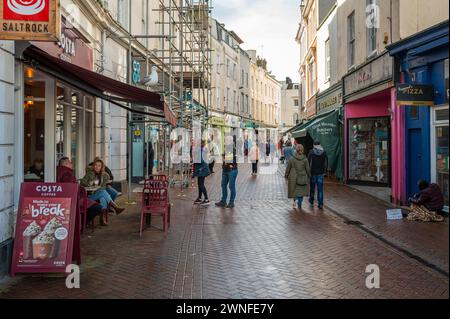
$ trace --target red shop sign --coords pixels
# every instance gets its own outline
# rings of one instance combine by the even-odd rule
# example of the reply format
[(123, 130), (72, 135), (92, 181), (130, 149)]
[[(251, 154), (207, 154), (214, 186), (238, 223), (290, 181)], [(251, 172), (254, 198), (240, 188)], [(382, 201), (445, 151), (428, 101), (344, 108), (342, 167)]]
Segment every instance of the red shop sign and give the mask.
[(22, 183), (16, 227), (16, 232), (13, 255), (12, 276), (18, 273), (65, 273), (68, 265), (72, 264), (74, 258), (80, 261), (80, 244), (78, 210), (78, 185), (70, 183), (63, 184), (51, 183)]
[(7, 40), (24, 40), (47, 41), (57, 41), (59, 37), (60, 27), (60, 5), (59, 0), (0, 0), (0, 39)]

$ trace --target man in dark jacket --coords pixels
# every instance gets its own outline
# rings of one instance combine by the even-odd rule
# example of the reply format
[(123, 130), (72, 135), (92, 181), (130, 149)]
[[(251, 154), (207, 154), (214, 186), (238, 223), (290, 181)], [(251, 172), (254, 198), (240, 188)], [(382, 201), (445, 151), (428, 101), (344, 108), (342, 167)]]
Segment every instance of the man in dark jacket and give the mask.
[(317, 189), (318, 205), (319, 209), (323, 209), (324, 201), (324, 193), (323, 191), (324, 179), (328, 166), (328, 159), (327, 155), (320, 142), (316, 141), (314, 144), (314, 148), (309, 152), (308, 159), (311, 168), (310, 189), (310, 196), (309, 201), (312, 207), (314, 205), (315, 191), (317, 184)]
[(442, 213), (442, 210), (444, 206), (444, 198), (441, 190), (438, 185), (433, 183), (431, 184), (424, 180), (419, 180), (418, 185), (420, 192), (410, 199), (410, 202), (417, 205), (426, 207), (430, 211), (438, 213)]

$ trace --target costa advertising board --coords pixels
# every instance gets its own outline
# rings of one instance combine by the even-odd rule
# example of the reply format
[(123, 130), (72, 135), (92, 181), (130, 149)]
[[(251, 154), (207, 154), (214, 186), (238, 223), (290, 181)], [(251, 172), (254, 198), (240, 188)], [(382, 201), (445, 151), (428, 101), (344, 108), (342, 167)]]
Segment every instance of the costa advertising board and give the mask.
[(58, 41), (60, 33), (60, 4), (59, 0), (0, 0), (0, 39), (5, 40), (22, 40), (45, 41)]
[(79, 233), (78, 204), (78, 185), (70, 183), (63, 184), (49, 183), (23, 183), (21, 189), (17, 219), (13, 254), (12, 275), (19, 273), (65, 273), (67, 265), (72, 264), (74, 258), (80, 261), (79, 250)]

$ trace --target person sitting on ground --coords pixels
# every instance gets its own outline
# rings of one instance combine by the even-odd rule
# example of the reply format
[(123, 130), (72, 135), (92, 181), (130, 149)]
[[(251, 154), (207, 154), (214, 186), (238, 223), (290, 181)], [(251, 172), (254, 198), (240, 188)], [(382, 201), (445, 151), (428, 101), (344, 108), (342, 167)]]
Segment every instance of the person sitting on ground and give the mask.
[(116, 198), (118, 194), (113, 188), (108, 186), (109, 180), (109, 175), (105, 171), (105, 167), (104, 163), (101, 159), (97, 158), (94, 162), (92, 167), (88, 167), (86, 174), (80, 182), (82, 186), (87, 187), (99, 187), (99, 189), (88, 197), (95, 201), (99, 200), (101, 205), (102, 205), (103, 209), (107, 209), (109, 205), (114, 209), (117, 215), (123, 212), (126, 208), (120, 208), (114, 201), (113, 197)]
[(37, 176), (40, 180), (44, 180), (44, 174), (45, 176), (44, 167), (44, 163), (42, 159), (35, 159), (32, 166), (29, 169), (27, 173), (28, 174), (33, 174)]
[(424, 180), (419, 180), (418, 185), (420, 192), (410, 199), (411, 203), (419, 206), (423, 206), (429, 210), (429, 211), (439, 213), (437, 214), (442, 214), (442, 210), (444, 206), (444, 198), (442, 192), (440, 188), (437, 184), (433, 183), (430, 184), (429, 182)]
[[(57, 167), (57, 176), (56, 183), (78, 183), (73, 171), (72, 163), (68, 157), (61, 158)], [(102, 216), (102, 206), (98, 203), (92, 200), (88, 199), (87, 208), (87, 212), (86, 223), (88, 224), (98, 216)], [(100, 219), (102, 226), (106, 226), (106, 224), (101, 217)], [(81, 188), (83, 186), (78, 186)]]

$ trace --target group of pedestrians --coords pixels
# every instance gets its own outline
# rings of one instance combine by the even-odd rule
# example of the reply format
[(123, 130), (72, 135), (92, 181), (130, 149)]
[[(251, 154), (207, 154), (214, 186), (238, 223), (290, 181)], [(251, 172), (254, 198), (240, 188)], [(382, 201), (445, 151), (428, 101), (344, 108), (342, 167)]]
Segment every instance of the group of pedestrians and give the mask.
[[(324, 149), (318, 141), (314, 142), (314, 147), (306, 157), (304, 145), (299, 144), (293, 147), (291, 142), (287, 141), (283, 154), (287, 165), (285, 176), (288, 181), (288, 198), (294, 199), (294, 207), (301, 209), (305, 197), (309, 196), (309, 202), (311, 206), (314, 206), (316, 190), (317, 188), (317, 199), (319, 209), (323, 209), (324, 203), (324, 179), (328, 166), (328, 158)], [(225, 137), (224, 153), (222, 155), (222, 179), (221, 183), (222, 193), (222, 199), (214, 205), (218, 207), (229, 208), (235, 208), (236, 190), (236, 182), (238, 175), (237, 148), (236, 137), (230, 136)], [(194, 203), (197, 205), (209, 205), (210, 202), (205, 184), (206, 178), (213, 173), (214, 164), (216, 159), (216, 154), (208, 163), (206, 157), (207, 154), (211, 155), (211, 151), (207, 149), (204, 141), (202, 141), (201, 147), (194, 151), (197, 159), (194, 165), (193, 178), (197, 178), (198, 190), (198, 196)], [(257, 167), (260, 156), (260, 151), (257, 143), (253, 143), (246, 154), (252, 163), (252, 174), (254, 177), (257, 173)], [(213, 153), (217, 153), (216, 149)]]
[[(284, 153), (287, 163), (285, 177), (288, 181), (288, 197), (294, 200), (293, 207), (301, 209), (304, 197), (309, 196), (309, 202), (311, 206), (314, 206), (316, 190), (317, 187), (317, 194), (318, 208), (323, 210), (324, 202), (324, 193), (323, 189), (324, 183), (324, 179), (328, 166), (328, 157), (320, 142), (314, 142), (314, 147), (306, 157), (304, 145), (300, 144), (296, 146), (290, 159), (286, 158), (286, 148)], [(289, 157), (291, 150), (289, 150), (288, 155)]]
[[(225, 151), (222, 157), (222, 180), (221, 184), (222, 190), (222, 199), (214, 205), (219, 207), (230, 208), (234, 208), (236, 196), (236, 181), (238, 174), (236, 138), (228, 135), (225, 139)], [(207, 149), (203, 140), (201, 143), (201, 147), (194, 150), (194, 157), (196, 160), (194, 164), (193, 178), (197, 178), (198, 192), (198, 196), (194, 203), (196, 205), (209, 205), (210, 203), (207, 190), (205, 185), (205, 181), (207, 177), (214, 173), (213, 169), (217, 158), (218, 149), (213, 142), (210, 150)], [(208, 153), (210, 157), (208, 164), (206, 156)], [(228, 190), (230, 193), (230, 197), (228, 202)]]

